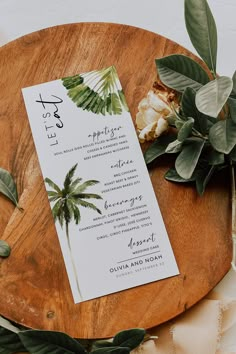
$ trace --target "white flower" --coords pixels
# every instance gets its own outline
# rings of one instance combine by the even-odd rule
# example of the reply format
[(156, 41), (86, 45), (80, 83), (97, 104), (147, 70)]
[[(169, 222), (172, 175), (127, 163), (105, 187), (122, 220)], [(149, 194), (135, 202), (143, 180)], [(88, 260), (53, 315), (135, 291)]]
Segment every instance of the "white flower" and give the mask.
[(173, 113), (173, 109), (168, 101), (168, 92), (159, 92), (157, 93), (151, 90), (148, 93), (146, 97), (141, 100), (138, 106), (138, 112), (136, 116), (136, 124), (138, 132), (139, 139), (141, 143), (145, 141), (153, 140), (160, 136), (160, 135), (168, 130), (168, 123), (166, 119), (169, 116)]

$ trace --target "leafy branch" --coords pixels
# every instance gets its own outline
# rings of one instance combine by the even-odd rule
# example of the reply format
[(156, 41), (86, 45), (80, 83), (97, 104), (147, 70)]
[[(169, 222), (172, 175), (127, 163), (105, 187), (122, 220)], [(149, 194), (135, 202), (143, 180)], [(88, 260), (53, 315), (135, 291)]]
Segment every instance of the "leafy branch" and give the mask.
[(78, 340), (73, 338), (62, 332), (33, 330), (23, 330), (14, 332), (1, 326), (0, 328), (0, 352), (4, 354), (11, 354), (21, 352), (35, 354), (46, 354), (50, 353), (59, 354), (85, 354), (89, 353), (94, 354), (129, 354), (134, 349), (140, 345), (145, 341), (153, 338), (146, 334), (145, 329), (135, 329), (125, 330), (117, 333), (113, 339), (109, 340), (100, 340), (96, 341), (90, 340)]
[[(171, 118), (169, 124), (173, 128), (169, 134), (157, 139), (145, 152), (145, 160), (148, 165), (162, 154), (176, 154), (175, 166), (166, 173), (165, 178), (170, 181), (177, 182), (195, 182), (198, 193), (202, 195), (213, 174), (220, 170), (229, 166), (233, 168), (236, 161), (236, 72), (232, 78), (216, 75), (217, 49), (217, 30), (213, 16), (206, 0), (185, 0), (185, 22), (191, 41), (207, 67), (208, 72), (194, 60), (182, 55), (175, 54), (156, 60), (158, 76), (164, 85), (178, 92), (180, 96), (179, 109)], [(212, 77), (207, 74), (211, 71)], [(170, 142), (170, 134), (172, 137)]]
[(162, 83), (180, 94), (179, 111), (167, 119), (172, 128), (172, 133), (157, 139), (147, 150), (145, 154), (146, 163), (149, 164), (161, 155), (166, 154), (176, 154), (175, 166), (167, 171), (165, 178), (169, 181), (181, 183), (194, 181), (198, 194), (202, 196), (209, 181), (216, 172), (225, 168), (230, 168), (231, 173), (232, 195), (232, 228), (233, 250), (232, 267), (236, 270), (236, 227), (235, 202), (236, 198), (235, 185), (236, 145), (236, 70), (232, 78), (225, 76), (216, 75), (217, 51), (217, 31), (215, 21), (206, 0), (185, 0), (185, 21), (187, 30), (193, 45), (204, 62), (207, 71), (194, 60), (182, 55), (172, 55), (156, 60), (157, 72)]

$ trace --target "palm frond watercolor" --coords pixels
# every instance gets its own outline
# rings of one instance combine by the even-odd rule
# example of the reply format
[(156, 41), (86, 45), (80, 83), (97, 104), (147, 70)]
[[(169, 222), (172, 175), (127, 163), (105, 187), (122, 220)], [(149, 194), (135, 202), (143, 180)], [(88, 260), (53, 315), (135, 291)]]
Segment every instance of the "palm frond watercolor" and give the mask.
[(86, 73), (68, 77), (62, 79), (63, 85), (68, 91), (68, 95), (75, 104), (81, 109), (93, 112), (94, 114), (111, 115), (120, 115), (124, 110), (129, 111), (123, 91), (116, 70), (114, 66), (112, 66), (100, 70), (96, 70)]

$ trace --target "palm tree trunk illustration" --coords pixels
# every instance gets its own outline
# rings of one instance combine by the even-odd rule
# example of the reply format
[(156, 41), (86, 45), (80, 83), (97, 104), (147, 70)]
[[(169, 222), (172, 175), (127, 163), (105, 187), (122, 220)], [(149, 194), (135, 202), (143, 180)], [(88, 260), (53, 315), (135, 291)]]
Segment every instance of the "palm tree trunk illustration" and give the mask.
[(73, 255), (71, 247), (69, 232), (69, 225), (66, 221), (66, 235), (68, 243), (68, 246), (70, 253), (72, 264), (73, 269), (76, 282), (77, 287), (79, 294), (81, 300), (82, 300), (82, 296), (81, 291), (79, 285), (77, 274), (77, 273), (76, 269)]

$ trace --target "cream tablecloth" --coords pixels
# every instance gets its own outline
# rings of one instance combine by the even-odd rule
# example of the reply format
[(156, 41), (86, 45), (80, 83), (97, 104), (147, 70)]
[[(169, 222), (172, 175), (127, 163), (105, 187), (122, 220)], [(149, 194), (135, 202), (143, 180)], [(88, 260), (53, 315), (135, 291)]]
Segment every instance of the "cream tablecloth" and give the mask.
[[(149, 332), (154, 335), (159, 337), (155, 340), (149, 341), (132, 353), (136, 354), (140, 353), (147, 354), (231, 354), (236, 353), (235, 339), (236, 335), (236, 273), (231, 270), (217, 287), (204, 299), (183, 314), (163, 325), (154, 328)], [(225, 290), (227, 287), (227, 293)]]

